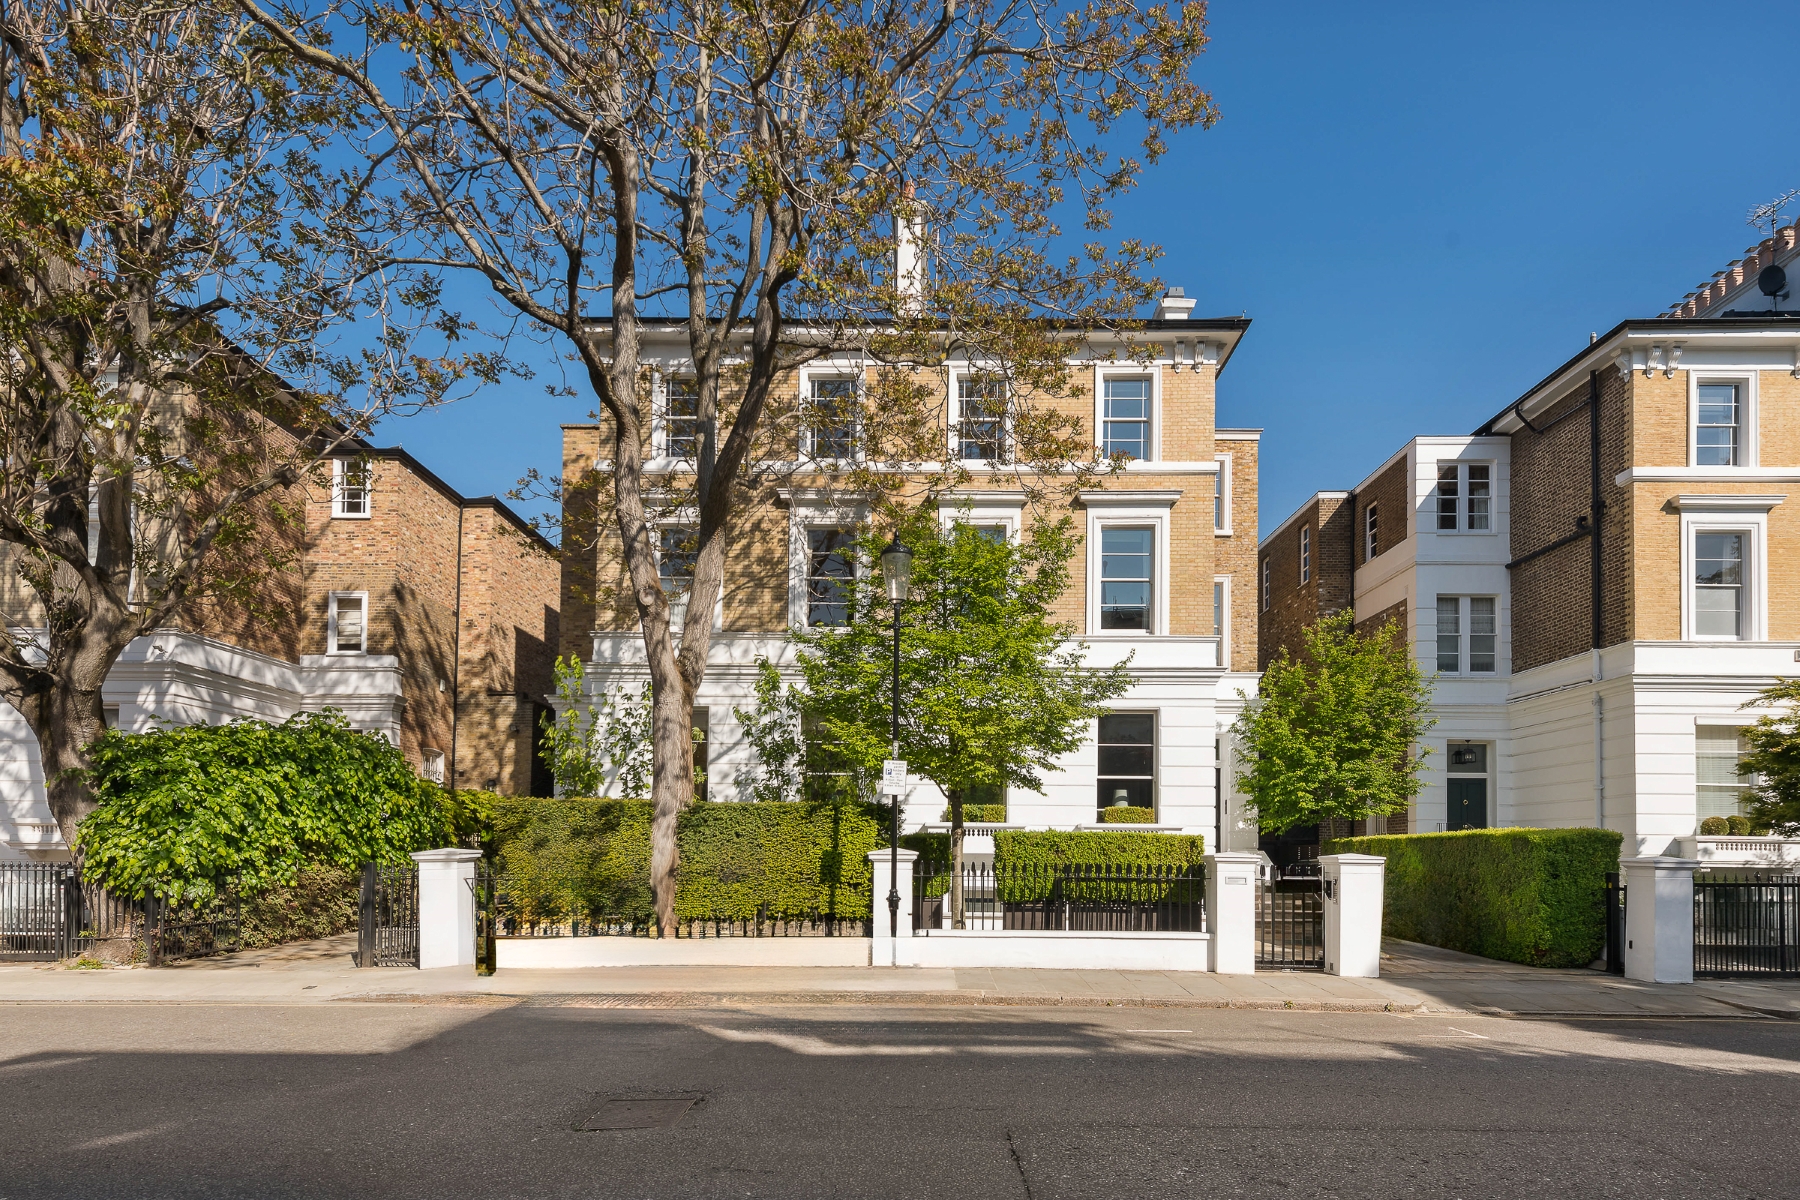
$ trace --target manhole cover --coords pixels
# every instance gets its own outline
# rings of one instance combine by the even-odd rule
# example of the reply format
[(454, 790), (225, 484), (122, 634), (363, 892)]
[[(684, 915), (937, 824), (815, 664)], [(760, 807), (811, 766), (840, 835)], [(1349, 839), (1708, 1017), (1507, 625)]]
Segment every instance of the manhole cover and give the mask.
[(580, 1125), (581, 1130), (592, 1131), (660, 1128), (673, 1127), (697, 1101), (696, 1097), (678, 1098), (614, 1099), (606, 1102)]

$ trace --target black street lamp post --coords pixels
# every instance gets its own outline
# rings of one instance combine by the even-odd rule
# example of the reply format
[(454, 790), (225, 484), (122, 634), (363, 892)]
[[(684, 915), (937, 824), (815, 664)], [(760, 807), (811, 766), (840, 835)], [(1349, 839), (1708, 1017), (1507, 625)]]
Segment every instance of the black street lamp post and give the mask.
[[(881, 553), (880, 560), (888, 598), (893, 606), (893, 669), (891, 723), (891, 758), (900, 758), (899, 729), (900, 681), (900, 638), (901, 604), (908, 599), (912, 554), (896, 537)], [(892, 828), (890, 852), (890, 889), (887, 898), (890, 915), (890, 933), (897, 939), (900, 899), (898, 888), (898, 842), (900, 834), (902, 796), (897, 787), (892, 796)]]

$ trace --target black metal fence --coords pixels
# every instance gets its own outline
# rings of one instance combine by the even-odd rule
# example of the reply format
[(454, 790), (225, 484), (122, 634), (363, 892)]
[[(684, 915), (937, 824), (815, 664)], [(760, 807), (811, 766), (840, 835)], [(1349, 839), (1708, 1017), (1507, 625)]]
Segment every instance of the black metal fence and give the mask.
[(1259, 886), (1256, 920), (1256, 969), (1324, 970), (1323, 904), (1322, 879), (1314, 878), (1276, 880)]
[(965, 929), (1151, 932), (1204, 932), (1205, 867), (1197, 864), (1078, 865), (965, 863), (959, 877), (950, 864), (920, 860), (915, 863), (913, 924), (915, 935), (927, 936), (952, 925), (959, 890)]
[[(494, 938), (655, 937), (656, 921), (647, 901), (622, 906), (614, 897), (589, 895), (582, 879), (536, 875), (490, 874), (485, 864), (476, 872), (477, 928), (492, 927)], [(761, 937), (869, 937), (869, 892), (865, 889), (841, 885), (832, 891), (830, 906), (760, 904), (746, 911), (679, 915), (675, 936), (682, 938)], [(479, 904), (485, 899), (492, 913), (483, 913)]]
[(1727, 875), (1714, 872), (1697, 873), (1694, 888), (1694, 975), (1699, 976), (1745, 975), (1800, 976), (1800, 876)]
[(1607, 973), (1623, 976), (1624, 968), (1626, 889), (1618, 873), (1606, 873), (1602, 893), (1603, 914), (1606, 942), (1605, 960)]
[(239, 943), (238, 902), (230, 893), (202, 902), (167, 903), (154, 896), (139, 898), (117, 896), (82, 878), (73, 863), (14, 863), (0, 865), (0, 961), (53, 961), (90, 956), (118, 963), (143, 962), (153, 966), (238, 949)]
[(358, 949), (355, 960), (358, 967), (417, 967), (419, 963), (419, 927), (418, 872), (416, 865), (382, 867), (371, 863), (364, 865), (359, 903)]
[(190, 898), (174, 903), (153, 896), (142, 902), (148, 963), (152, 968), (172, 962), (232, 952), (241, 948), (241, 901), (235, 892), (228, 892), (201, 900)]

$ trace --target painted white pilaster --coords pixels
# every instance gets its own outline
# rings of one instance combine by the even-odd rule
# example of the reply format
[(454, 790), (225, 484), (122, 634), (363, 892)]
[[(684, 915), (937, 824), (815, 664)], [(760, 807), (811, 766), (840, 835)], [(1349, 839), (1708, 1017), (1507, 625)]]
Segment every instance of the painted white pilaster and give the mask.
[(1623, 858), (1620, 865), (1627, 892), (1626, 901), (1624, 968), (1627, 979), (1664, 983), (1692, 983), (1693, 975), (1694, 872), (1699, 865), (1698, 861), (1662, 856)]
[(1256, 951), (1255, 930), (1259, 856), (1252, 853), (1226, 852), (1206, 856), (1206, 885), (1205, 908), (1210, 936), (1208, 968), (1215, 973), (1254, 974)]
[(472, 888), (476, 863), (481, 857), (481, 851), (461, 848), (444, 848), (415, 852), (411, 856), (419, 866), (419, 965), (421, 969), (458, 966), (473, 966), (475, 962), (475, 926)]
[(1356, 854), (1320, 855), (1323, 883), (1325, 972), (1345, 977), (1378, 978), (1383, 912), (1385, 857)]

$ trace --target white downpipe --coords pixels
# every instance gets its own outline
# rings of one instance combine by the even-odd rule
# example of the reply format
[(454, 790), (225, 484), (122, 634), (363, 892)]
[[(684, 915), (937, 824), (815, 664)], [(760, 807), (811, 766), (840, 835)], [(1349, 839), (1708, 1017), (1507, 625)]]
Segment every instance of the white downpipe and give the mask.
[(1603, 677), (1603, 671), (1600, 651), (1596, 648), (1592, 653), (1593, 750), (1594, 754), (1594, 796), (1597, 828), (1605, 829), (1606, 823), (1604, 752), (1604, 708), (1600, 687)]

